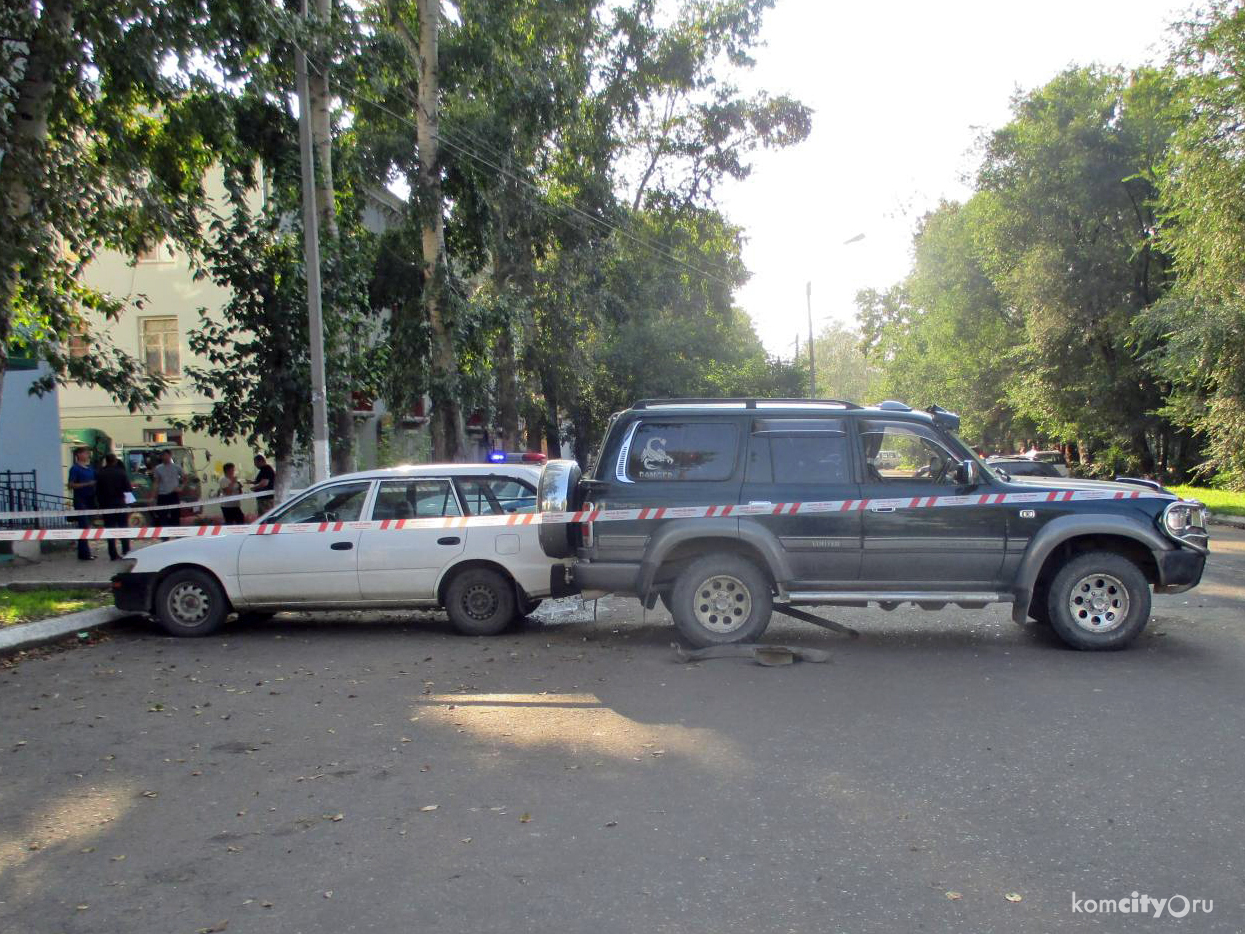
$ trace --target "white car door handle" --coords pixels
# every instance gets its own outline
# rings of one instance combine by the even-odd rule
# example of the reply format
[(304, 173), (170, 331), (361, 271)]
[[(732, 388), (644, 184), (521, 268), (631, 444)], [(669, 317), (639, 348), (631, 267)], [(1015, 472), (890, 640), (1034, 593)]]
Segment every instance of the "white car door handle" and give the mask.
[(896, 511), (896, 506), (878, 505), (870, 507), (871, 511), (878, 513), (892, 513)]
[(772, 505), (772, 501), (750, 501), (748, 505), (761, 505), (768, 506)]

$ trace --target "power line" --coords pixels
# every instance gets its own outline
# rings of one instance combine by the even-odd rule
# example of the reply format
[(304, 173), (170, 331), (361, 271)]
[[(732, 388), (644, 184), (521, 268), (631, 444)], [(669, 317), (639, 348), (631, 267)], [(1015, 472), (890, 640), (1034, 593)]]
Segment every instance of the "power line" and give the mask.
[[(570, 212), (596, 225), (605, 231), (619, 235), (652, 252), (657, 256), (699, 276), (733, 289), (734, 283), (689, 263), (665, 249), (627, 230), (568, 203), (561, 203), (556, 206)], [(470, 149), (438, 132), (434, 134), (440, 142), (522, 186), (534, 192), (543, 199), (547, 194), (538, 185), (487, 159)], [(350, 95), (354, 101), (370, 105), (412, 128), (416, 128), (416, 124), (407, 117), (351, 88)], [(537, 208), (560, 220), (562, 219), (542, 200), (530, 200)], [(317, 73), (323, 75), (325, 71), (309, 57), (308, 62)], [(339, 82), (338, 93), (347, 96)], [(297, 48), (297, 43), (289, 40)]]

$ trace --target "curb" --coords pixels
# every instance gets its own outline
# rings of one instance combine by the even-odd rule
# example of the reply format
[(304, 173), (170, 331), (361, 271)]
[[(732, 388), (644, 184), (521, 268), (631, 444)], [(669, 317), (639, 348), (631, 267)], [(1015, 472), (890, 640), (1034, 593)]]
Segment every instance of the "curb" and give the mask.
[(6, 654), (44, 644), (78, 632), (102, 627), (136, 615), (131, 612), (119, 610), (113, 607), (101, 607), (57, 617), (13, 625), (0, 629), (0, 654)]
[(18, 592), (23, 592), (47, 589), (70, 590), (111, 590), (111, 581), (72, 580), (30, 581), (22, 581), (11, 581), (0, 583), (0, 589), (6, 589)]
[(1232, 516), (1220, 516), (1212, 513), (1208, 513), (1207, 520), (1210, 524), (1223, 526), (1245, 530), (1245, 518)]

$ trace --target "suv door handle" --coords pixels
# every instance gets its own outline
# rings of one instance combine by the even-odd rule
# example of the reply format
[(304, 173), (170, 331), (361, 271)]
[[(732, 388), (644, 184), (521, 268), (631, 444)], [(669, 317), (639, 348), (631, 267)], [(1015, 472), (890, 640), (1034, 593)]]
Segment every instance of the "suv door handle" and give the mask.
[(455, 536), (441, 537), (437, 540), (437, 544), (450, 546), (459, 544), (461, 541), (460, 537)]
[(748, 505), (763, 505), (767, 506), (772, 505), (772, 501), (749, 501)]
[(870, 506), (870, 510), (877, 513), (892, 513), (896, 511), (896, 506), (880, 505)]
[(330, 547), (333, 550), (342, 551), (351, 550), (353, 547), (353, 542), (347, 541), (339, 541), (331, 544)]

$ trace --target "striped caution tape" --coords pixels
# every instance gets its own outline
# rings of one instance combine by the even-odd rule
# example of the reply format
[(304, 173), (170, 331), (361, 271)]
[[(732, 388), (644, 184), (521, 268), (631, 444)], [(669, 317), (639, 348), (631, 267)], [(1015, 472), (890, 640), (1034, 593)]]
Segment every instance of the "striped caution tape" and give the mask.
[(642, 507), (623, 509), (583, 509), (575, 511), (460, 517), (446, 517), (305, 523), (255, 523), (248, 525), (216, 525), (126, 528), (0, 530), (0, 541), (91, 540), (208, 537), (227, 535), (262, 535), (341, 532), (346, 531), (395, 531), (623, 521), (780, 515), (810, 515), (880, 509), (895, 510), (1047, 503), (1093, 500), (1134, 500), (1146, 498), (1174, 501), (1179, 497), (1154, 491), (1076, 490), (1021, 493), (857, 499), (811, 502), (664, 507)]
[(140, 506), (136, 504), (113, 508), (95, 508), (54, 511), (44, 510), (0, 513), (0, 522), (35, 519), (42, 520), (54, 518), (74, 518), (82, 516), (95, 516), (163, 511), (184, 508), (192, 508), (236, 502), (243, 500), (272, 497), (272, 492), (259, 491), (250, 493), (218, 497), (202, 500), (186, 500), (165, 505), (150, 505)]

